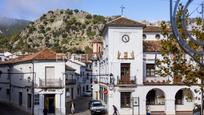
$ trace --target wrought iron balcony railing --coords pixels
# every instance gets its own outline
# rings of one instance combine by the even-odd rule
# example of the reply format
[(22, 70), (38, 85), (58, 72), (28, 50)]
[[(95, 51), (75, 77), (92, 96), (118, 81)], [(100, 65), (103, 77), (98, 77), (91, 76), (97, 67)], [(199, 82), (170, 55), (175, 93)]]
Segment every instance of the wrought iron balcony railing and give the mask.
[(64, 80), (59, 78), (60, 79), (39, 79), (39, 82), (38, 87), (43, 88), (60, 88), (64, 87)]
[(127, 86), (133, 87), (131, 86), (136, 86), (136, 76), (123, 76), (119, 77), (118, 75), (117, 80), (117, 85), (120, 86), (126, 86), (129, 87)]
[(75, 85), (76, 83), (76, 79), (66, 79), (65, 83), (67, 84), (65, 85)]

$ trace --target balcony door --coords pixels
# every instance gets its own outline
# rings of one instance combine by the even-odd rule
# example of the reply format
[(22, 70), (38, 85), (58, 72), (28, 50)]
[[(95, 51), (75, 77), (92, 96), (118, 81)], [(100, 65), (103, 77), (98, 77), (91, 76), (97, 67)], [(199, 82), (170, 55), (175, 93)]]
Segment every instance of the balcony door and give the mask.
[(130, 63), (121, 63), (121, 82), (124, 83), (128, 83), (130, 80)]
[(49, 66), (45, 67), (45, 85), (50, 85), (50, 83), (53, 84), (51, 82), (55, 80), (55, 70), (54, 66)]

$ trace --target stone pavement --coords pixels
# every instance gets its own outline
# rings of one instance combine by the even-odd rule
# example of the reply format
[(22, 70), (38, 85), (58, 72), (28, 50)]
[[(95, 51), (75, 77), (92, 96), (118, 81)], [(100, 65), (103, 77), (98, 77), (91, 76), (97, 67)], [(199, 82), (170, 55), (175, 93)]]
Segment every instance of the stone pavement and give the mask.
[(2, 103), (0, 103), (0, 115), (31, 115), (21, 110), (19, 110), (19, 109), (12, 106), (8, 104)]
[[(91, 99), (91, 97), (81, 97), (79, 98), (75, 100), (74, 99), (75, 107), (75, 114), (73, 115), (91, 115), (89, 110), (88, 109), (88, 104)], [(67, 103), (66, 105), (67, 115), (72, 115), (70, 111), (70, 104), (72, 103)]]

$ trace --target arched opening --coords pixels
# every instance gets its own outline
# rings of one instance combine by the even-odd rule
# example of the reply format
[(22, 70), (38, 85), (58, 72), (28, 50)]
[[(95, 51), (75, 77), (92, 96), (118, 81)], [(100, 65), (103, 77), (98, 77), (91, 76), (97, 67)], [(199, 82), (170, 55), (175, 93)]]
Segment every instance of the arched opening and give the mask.
[(156, 39), (160, 39), (160, 34), (156, 34), (155, 37)]
[(193, 94), (191, 90), (187, 88), (183, 88), (183, 89), (178, 90), (176, 94), (175, 95), (175, 107), (176, 113), (177, 115), (184, 114), (192, 114), (192, 111), (194, 107), (193, 96)]
[(164, 114), (165, 112), (165, 96), (164, 92), (160, 89), (153, 89), (149, 91), (146, 96), (146, 103), (147, 111), (150, 112), (152, 113), (150, 114)]

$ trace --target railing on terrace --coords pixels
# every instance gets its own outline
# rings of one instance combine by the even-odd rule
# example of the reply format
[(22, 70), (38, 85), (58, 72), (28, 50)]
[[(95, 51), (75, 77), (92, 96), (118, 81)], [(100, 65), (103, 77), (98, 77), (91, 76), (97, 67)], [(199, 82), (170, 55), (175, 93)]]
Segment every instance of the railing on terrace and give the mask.
[(59, 78), (57, 79), (58, 78), (54, 79), (39, 79), (39, 85), (38, 83), (37, 87), (44, 88), (60, 88), (64, 87), (64, 80)]
[(76, 79), (66, 79), (65, 83), (67, 84), (65, 85), (75, 85), (76, 83)]
[(125, 87), (132, 86), (130, 87), (135, 86), (136, 86), (136, 76), (123, 76), (119, 77), (118, 75), (117, 80), (117, 85), (120, 86), (127, 86)]

